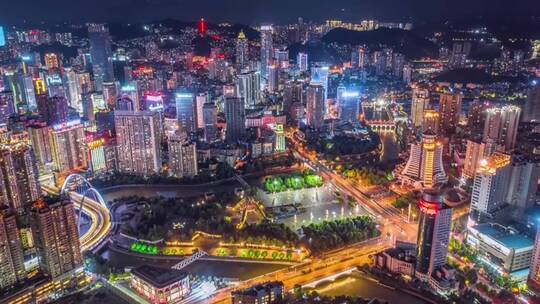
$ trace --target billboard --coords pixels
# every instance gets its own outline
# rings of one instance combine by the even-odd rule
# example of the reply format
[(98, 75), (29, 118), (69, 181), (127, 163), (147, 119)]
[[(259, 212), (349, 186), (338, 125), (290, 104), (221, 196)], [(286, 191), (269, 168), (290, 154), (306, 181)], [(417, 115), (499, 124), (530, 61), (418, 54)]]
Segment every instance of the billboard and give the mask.
[(6, 44), (4, 29), (1, 25), (0, 27), (0, 47), (5, 46)]

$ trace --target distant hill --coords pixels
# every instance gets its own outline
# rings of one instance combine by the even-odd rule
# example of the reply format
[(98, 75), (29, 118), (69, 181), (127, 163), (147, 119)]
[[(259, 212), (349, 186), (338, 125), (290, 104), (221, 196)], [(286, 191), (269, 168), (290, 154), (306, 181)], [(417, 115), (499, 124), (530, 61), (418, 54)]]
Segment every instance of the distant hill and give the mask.
[(248, 40), (259, 40), (260, 38), (260, 34), (258, 31), (247, 25), (241, 24), (235, 24), (229, 27), (222, 27), (221, 29), (227, 32), (231, 39), (232, 38), (236, 38), (242, 29)]
[(322, 39), (325, 44), (333, 43), (355, 45), (360, 45), (364, 44), (370, 47), (376, 48), (385, 45), (393, 48), (397, 51), (403, 53), (408, 59), (417, 59), (423, 57), (433, 57), (437, 55), (438, 50), (436, 44), (407, 30), (397, 29), (380, 28), (372, 31), (359, 31), (349, 30), (342, 28), (337, 28), (328, 32)]

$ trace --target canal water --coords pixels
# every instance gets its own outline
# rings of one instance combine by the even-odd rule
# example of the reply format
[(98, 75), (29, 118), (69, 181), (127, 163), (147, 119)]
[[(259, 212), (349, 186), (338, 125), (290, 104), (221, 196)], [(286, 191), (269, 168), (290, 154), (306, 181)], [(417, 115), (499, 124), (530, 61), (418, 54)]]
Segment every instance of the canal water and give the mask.
[(322, 285), (312, 289), (322, 295), (331, 296), (337, 296), (341, 295), (361, 297), (367, 299), (371, 299), (375, 298), (386, 301), (392, 304), (428, 304), (424, 301), (406, 293), (387, 287), (376, 282), (362, 277), (359, 275), (350, 275), (345, 277), (339, 278), (333, 282)]

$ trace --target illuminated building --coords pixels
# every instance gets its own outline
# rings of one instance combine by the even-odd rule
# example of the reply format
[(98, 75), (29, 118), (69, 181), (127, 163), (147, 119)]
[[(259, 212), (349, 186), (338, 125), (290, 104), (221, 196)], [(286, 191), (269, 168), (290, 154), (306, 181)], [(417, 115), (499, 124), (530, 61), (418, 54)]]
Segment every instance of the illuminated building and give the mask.
[(473, 179), (482, 159), (484, 159), (490, 155), (494, 152), (494, 145), (487, 144), (483, 142), (468, 139), (467, 142), (466, 153), (464, 161), (463, 169), (462, 173), (463, 177), (469, 179)]
[(492, 140), (501, 146), (501, 151), (509, 151), (514, 149), (516, 143), (519, 120), (521, 109), (515, 106), (506, 106), (499, 108), (491, 108), (486, 110), (486, 115), (483, 134), (483, 140), (486, 141)]
[(49, 97), (62, 97), (67, 99), (67, 98), (66, 90), (63, 84), (61, 76), (58, 74), (52, 74), (45, 77)]
[(273, 65), (268, 66), (268, 84), (267, 88), (269, 92), (276, 92), (278, 91), (279, 83), (279, 67), (275, 64), (271, 64)]
[(319, 128), (323, 125), (325, 111), (324, 106), (325, 99), (324, 98), (325, 94), (325, 90), (322, 85), (314, 84), (310, 84), (307, 89), (307, 97), (306, 120), (306, 125), (315, 128)]
[(213, 103), (205, 103), (202, 110), (204, 127), (204, 139), (207, 143), (216, 140), (217, 136), (217, 106)]
[(507, 192), (506, 202), (512, 206), (518, 207), (523, 211), (533, 206), (536, 201), (536, 195), (538, 182), (540, 178), (540, 160), (537, 158), (529, 157), (519, 154), (513, 154), (510, 169), (510, 177)]
[(12, 286), (17, 283), (22, 281), (26, 278), (26, 274), (24, 266), (24, 259), (22, 246), (17, 225), (16, 216), (12, 209), (5, 205), (1, 205), (0, 208), (0, 289), (4, 289)]
[(274, 127), (275, 138), (274, 147), (274, 152), (284, 152), (286, 149), (286, 141), (284, 132), (284, 128), (282, 124), (279, 124)]
[(419, 202), (419, 209), (420, 213), (419, 217), (416, 258), (416, 276), (424, 280), (432, 276), (435, 269), (442, 266), (446, 265), (447, 259), (448, 248), (450, 237), (452, 218), (452, 209), (444, 204), (443, 199), (438, 190), (427, 189), (423, 191), (422, 196)]
[(360, 101), (360, 92), (353, 90), (344, 90), (339, 92), (337, 98), (339, 109), (339, 116), (342, 121), (355, 122), (359, 121)]
[(112, 54), (111, 40), (108, 29), (102, 24), (90, 24), (88, 27), (88, 36), (90, 44), (90, 52), (94, 77), (97, 91), (101, 91), (103, 82), (110, 82), (114, 80)]
[(277, 65), (277, 69), (278, 71), (281, 69), (287, 70), (289, 67), (289, 51), (286, 49), (279, 49), (275, 51), (275, 61), (274, 65)]
[(0, 27), (0, 47), (2, 47), (6, 45), (6, 39), (4, 31), (4, 29), (1, 25)]
[(105, 107), (109, 108), (113, 108), (115, 105), (116, 98), (119, 93), (119, 89), (118, 82), (105, 82), (104, 81), (102, 90), (103, 96), (103, 98), (105, 102)]
[(131, 276), (131, 288), (132, 288), (151, 303), (159, 304), (174, 303), (178, 303), (182, 299), (188, 296), (191, 291), (191, 288), (188, 274), (179, 270), (167, 268), (161, 268), (145, 265), (132, 269)]
[(58, 96), (50, 97), (43, 95), (39, 95), (37, 100), (38, 104), (38, 111), (43, 120), (50, 124), (60, 124), (65, 122), (68, 120), (69, 110), (66, 98)]
[(28, 76), (21, 76), (20, 81), (20, 86), (22, 101), (25, 106), (26, 104), (26, 109), (33, 111), (37, 109), (36, 95), (42, 94), (46, 94), (45, 84), (43, 80), (40, 79), (36, 80), (32, 79), (32, 77)]
[(278, 302), (283, 299), (284, 293), (284, 287), (282, 282), (269, 282), (262, 284), (256, 285), (248, 289), (236, 291), (232, 293), (232, 304), (269, 304)]
[(53, 162), (50, 134), (52, 128), (44, 123), (39, 125), (37, 124), (29, 126), (27, 129), (29, 135), (36, 160), (38, 163), (40, 168), (44, 168), (49, 164)]
[(60, 62), (58, 58), (58, 55), (54, 53), (47, 53), (45, 54), (44, 55), (44, 59), (46, 68), (50, 71), (52, 71), (60, 68)]
[(108, 168), (107, 165), (105, 149), (106, 142), (105, 138), (97, 136), (93, 134), (87, 136), (86, 143), (87, 143), (88, 159), (88, 169), (95, 174), (103, 172), (106, 172)]
[(190, 92), (184, 91), (175, 93), (176, 114), (178, 125), (178, 129), (188, 134), (195, 131), (196, 126), (195, 113), (195, 107), (194, 105), (195, 101), (194, 94)]
[(50, 135), (50, 144), (51, 142), (53, 160), (57, 171), (63, 173), (76, 169), (87, 168), (87, 161), (86, 138), (84, 131), (84, 127), (77, 119), (63, 124), (55, 125)]
[(291, 107), (293, 103), (300, 103), (303, 99), (303, 87), (302, 83), (295, 81), (291, 82), (287, 82), (285, 85), (283, 95), (283, 110), (288, 112), (291, 113)]
[(163, 111), (164, 107), (163, 95), (160, 93), (147, 93), (145, 96), (145, 109), (151, 111)]
[(402, 181), (406, 183), (410, 183), (414, 184), (418, 183), (425, 188), (432, 188), (438, 185), (443, 184), (448, 180), (443, 166), (442, 155), (442, 144), (436, 140), (436, 137), (433, 133), (427, 132), (423, 134), (422, 142), (419, 144), (415, 143), (411, 144), (409, 160), (407, 161), (406, 165), (401, 174)]
[(308, 69), (308, 55), (307, 53), (299, 52), (297, 56), (297, 65), (299, 70), (303, 72), (306, 72)]
[(273, 59), (273, 27), (270, 25), (264, 25), (260, 27), (261, 45), (261, 49), (260, 53), (261, 59), (261, 74), (263, 78), (267, 78), (268, 70), (268, 66), (272, 63)]
[(440, 118), (440, 122), (439, 131), (444, 134), (453, 134), (455, 131), (455, 129), (459, 122), (459, 118), (461, 114), (461, 107), (463, 95), (460, 93), (454, 93), (451, 92), (447, 93), (443, 93), (440, 95), (439, 108)]
[(16, 109), (13, 98), (13, 96), (12, 92), (4, 91), (0, 91), (0, 125), (3, 125), (7, 124), (8, 120), (11, 115), (15, 113)]
[(364, 47), (359, 47), (358, 50), (358, 68), (363, 69), (364, 69), (370, 64), (369, 59), (369, 51)]
[(537, 229), (535, 238), (534, 243), (533, 255), (532, 255), (528, 278), (532, 282), (539, 286), (540, 286), (540, 229)]
[(5, 144), (0, 145), (0, 201), (6, 204), (17, 212), (21, 212), (26, 205), (31, 203), (39, 197), (41, 193), (38, 177), (38, 172), (33, 155), (31, 147), (22, 142), (17, 142), (13, 143)]
[(404, 83), (409, 84), (411, 83), (412, 79), (412, 66), (409, 64), (405, 64), (403, 67), (403, 75), (402, 79)]
[(411, 115), (411, 120), (414, 127), (421, 128), (424, 116), (424, 110), (428, 107), (429, 103), (429, 91), (416, 85), (415, 84), (412, 88)]
[(125, 94), (120, 95), (116, 100), (114, 109), (120, 111), (137, 111), (135, 102), (131, 99), (129, 95), (124, 93)]
[(114, 111), (117, 146), (118, 164), (119, 171), (129, 173), (144, 175), (150, 175), (161, 171), (162, 163), (160, 140), (161, 134), (159, 118), (159, 113), (155, 112), (145, 111), (133, 112), (135, 111)]
[(423, 133), (428, 132), (430, 132), (436, 135), (440, 134), (439, 133), (439, 125), (440, 117), (439, 112), (436, 111), (431, 109), (427, 109), (423, 111), (422, 127), (422, 131)]
[(326, 101), (327, 97), (328, 90), (329, 68), (328, 66), (322, 66), (318, 65), (320, 66), (312, 66), (311, 69), (311, 77), (310, 84), (320, 85), (322, 86), (324, 90), (323, 101)]
[(237, 75), (236, 80), (236, 91), (239, 96), (244, 99), (245, 106), (248, 108), (253, 108), (259, 104), (261, 91), (261, 73), (256, 71), (249, 72), (243, 73)]
[(188, 141), (185, 133), (182, 133), (178, 132), (168, 137), (168, 154), (169, 168), (173, 176), (181, 178), (184, 177), (192, 177), (198, 174), (197, 152), (195, 143)]
[(471, 197), (471, 213), (470, 218), (479, 220), (485, 216), (491, 216), (505, 201), (508, 189), (508, 183), (510, 176), (510, 167), (511, 157), (510, 155), (496, 152), (488, 158), (480, 161), (480, 165), (477, 170), (474, 179)]
[(518, 271), (527, 269), (531, 264), (534, 246), (534, 242), (527, 236), (512, 228), (503, 226), (495, 223), (484, 223), (467, 228), (467, 234), (466, 243), (479, 253), (481, 261), (489, 261), (488, 265), (495, 270), (500, 275), (510, 274), (514, 279), (521, 280), (526, 278), (513, 277)]
[(82, 255), (80, 247), (79, 235), (75, 212), (72, 204), (68, 198), (60, 198), (55, 202), (47, 202), (41, 198), (34, 203), (32, 210), (32, 214), (33, 218), (32, 225), (36, 247), (40, 256), (40, 267), (44, 271), (52, 278), (56, 278), (68, 273), (73, 272), (78, 268), (82, 266)]
[(403, 74), (403, 71), (405, 62), (405, 58), (403, 54), (399, 53), (395, 53), (394, 55), (393, 53), (392, 69), (393, 67), (393, 75), (397, 78), (402, 78)]
[(241, 30), (238, 36), (236, 44), (236, 63), (239, 69), (240, 70), (241, 70), (246, 66), (248, 59), (249, 50), (248, 41), (243, 31)]
[(523, 115), (522, 120), (525, 122), (536, 122), (540, 121), (540, 79), (532, 80), (531, 86), (527, 93), (527, 99), (523, 108)]
[(198, 23), (198, 31), (201, 36), (207, 35), (206, 34), (208, 27), (207, 23), (204, 18), (201, 18)]
[(485, 118), (486, 114), (486, 110), (492, 106), (487, 102), (481, 102), (475, 99), (469, 106), (467, 117), (467, 125), (471, 130), (476, 131), (481, 131), (484, 126)]
[(203, 108), (208, 99), (208, 94), (206, 93), (201, 93), (196, 96), (196, 128), (199, 129), (203, 129), (205, 125), (204, 121), (203, 112)]
[(244, 136), (245, 132), (246, 125), (245, 120), (245, 106), (243, 98), (232, 98), (230, 97), (225, 99), (224, 105), (224, 109), (225, 117), (227, 125), (226, 130), (226, 140), (229, 142), (236, 142)]
[(138, 91), (138, 87), (137, 82), (132, 82), (129, 84), (125, 85), (121, 87), (120, 91), (122, 96), (128, 96), (131, 101), (132, 101), (133, 105), (133, 111), (137, 111), (141, 109), (141, 106)]
[(72, 108), (76, 109), (79, 113), (82, 112), (82, 108), (79, 88), (77, 84), (77, 75), (75, 71), (71, 68), (65, 68), (64, 71), (64, 76), (63, 74), (64, 79), (63, 83), (64, 83), (67, 89), (67, 93), (69, 104)]

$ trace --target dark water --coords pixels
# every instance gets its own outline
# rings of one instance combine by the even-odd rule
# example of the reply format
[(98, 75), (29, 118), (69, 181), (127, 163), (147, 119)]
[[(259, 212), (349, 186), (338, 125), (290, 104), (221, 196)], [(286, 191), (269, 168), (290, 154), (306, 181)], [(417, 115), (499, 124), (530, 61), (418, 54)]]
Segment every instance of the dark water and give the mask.
[(396, 290), (380, 285), (376, 282), (357, 276), (346, 276), (348, 277), (338, 279), (332, 283), (314, 289), (320, 294), (330, 296), (344, 295), (361, 297), (368, 299), (375, 298), (387, 301), (392, 304), (427, 304), (427, 302), (400, 291)]
[(379, 135), (381, 140), (382, 146), (381, 162), (389, 162), (395, 160), (399, 157), (400, 148), (395, 134), (394, 132), (380, 132)]

